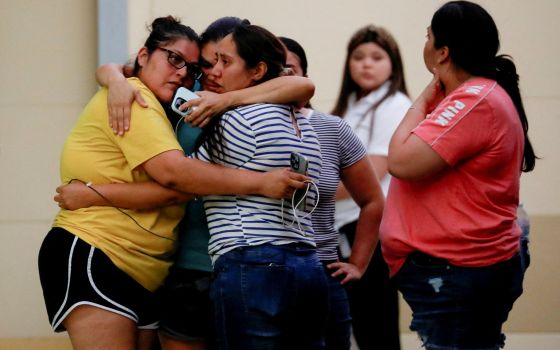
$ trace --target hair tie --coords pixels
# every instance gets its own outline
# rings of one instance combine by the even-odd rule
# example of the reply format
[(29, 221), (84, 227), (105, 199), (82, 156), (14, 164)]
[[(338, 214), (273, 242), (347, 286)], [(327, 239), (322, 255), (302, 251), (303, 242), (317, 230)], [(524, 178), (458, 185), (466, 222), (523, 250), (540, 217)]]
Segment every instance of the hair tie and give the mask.
[(292, 68), (287, 67), (283, 67), (279, 74), (279, 76), (291, 76), (295, 75), (295, 74)]

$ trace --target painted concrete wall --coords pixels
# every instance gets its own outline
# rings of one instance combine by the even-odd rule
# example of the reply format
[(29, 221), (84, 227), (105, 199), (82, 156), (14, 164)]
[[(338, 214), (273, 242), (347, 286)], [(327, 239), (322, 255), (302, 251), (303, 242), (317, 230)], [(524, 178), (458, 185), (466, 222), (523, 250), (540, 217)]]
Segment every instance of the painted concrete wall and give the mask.
[[(46, 317), (37, 272), (37, 252), (57, 210), (52, 198), (58, 182), (58, 158), (65, 137), (82, 108), (96, 89), (94, 73), (97, 62), (97, 16), (95, 0), (53, 0), (48, 2), (28, 0), (1, 0), (0, 5), (0, 78), (0, 207), (0, 314), (0, 349), (4, 338), (52, 337)], [(531, 125), (530, 135), (541, 158), (534, 173), (522, 176), (522, 199), (533, 221), (532, 243), (533, 263), (527, 275), (526, 290), (511, 315), (506, 329), (518, 332), (560, 332), (560, 280), (556, 277), (560, 268), (560, 258), (556, 251), (560, 244), (560, 188), (558, 178), (560, 167), (558, 132), (560, 128), (560, 65), (556, 62), (560, 54), (560, 43), (556, 36), (560, 29), (556, 16), (560, 11), (560, 3), (554, 0), (537, 0), (529, 2), (517, 0), (480, 1), (493, 15), (501, 31), (502, 51), (513, 56), (520, 72), (524, 99)], [(313, 102), (317, 109), (330, 111), (338, 91), (347, 41), (356, 28), (369, 23), (385, 26), (392, 32), (400, 44), (404, 58), (406, 77), (412, 96), (416, 96), (430, 79), (421, 57), (425, 33), (431, 14), (442, 1), (386, 0), (360, 0), (338, 1), (286, 0), (274, 3), (260, 0), (214, 1), (154, 0), (129, 0), (128, 21), (129, 54), (131, 58), (147, 35), (146, 26), (156, 16), (174, 14), (200, 32), (214, 19), (226, 15), (245, 17), (277, 34), (294, 38), (306, 48), (309, 61), (309, 74), (318, 87)], [(403, 324), (408, 318), (408, 310), (403, 308)]]

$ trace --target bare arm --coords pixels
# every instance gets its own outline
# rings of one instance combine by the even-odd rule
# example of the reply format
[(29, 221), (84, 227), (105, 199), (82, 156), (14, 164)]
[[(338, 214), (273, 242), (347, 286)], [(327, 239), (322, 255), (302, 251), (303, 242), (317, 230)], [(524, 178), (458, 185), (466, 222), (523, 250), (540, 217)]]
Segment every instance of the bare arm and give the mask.
[(186, 157), (181, 151), (171, 150), (157, 155), (147, 161), (142, 165), (146, 172), (156, 181), (162, 185), (179, 191), (201, 195), (218, 194), (258, 194), (272, 198), (288, 198), (292, 193), (294, 188), (302, 188), (306, 187), (305, 181), (308, 177), (291, 171), (287, 168), (262, 173), (225, 167)]
[(341, 178), (345, 186), (352, 195), (352, 197), (360, 208), (360, 214), (357, 222), (355, 239), (352, 248), (352, 253), (348, 263), (339, 262), (333, 263), (328, 266), (331, 269), (336, 269), (333, 273), (334, 277), (345, 274), (345, 276), (341, 282), (343, 284), (353, 280), (359, 280), (366, 270), (368, 266), (376, 246), (378, 242), (379, 230), (384, 204), (384, 196), (371, 163), (367, 157), (365, 157), (351, 166), (342, 170)]
[[(291, 196), (294, 188), (304, 188), (307, 177), (291, 171), (287, 168), (263, 173), (232, 169), (186, 157), (179, 151), (168, 151), (156, 156), (144, 163), (144, 167), (148, 173), (162, 183), (152, 182), (109, 184), (96, 184), (87, 186), (81, 182), (75, 182), (56, 188), (57, 194), (54, 198), (62, 208), (72, 210), (93, 206), (113, 206), (121, 208), (138, 209), (150, 209), (180, 203), (192, 199), (193, 195), (184, 192), (195, 193), (202, 195), (211, 194), (259, 194), (273, 198), (286, 198)], [(183, 189), (183, 192), (162, 186), (163, 185)]]
[(203, 127), (208, 123), (211, 117), (221, 114), (229, 108), (245, 104), (262, 103), (294, 104), (302, 108), (314, 94), (315, 86), (311, 80), (305, 77), (293, 76), (282, 76), (244, 89), (227, 92), (222, 94), (218, 94), (207, 92), (201, 92), (197, 93), (203, 98), (189, 101), (181, 107), (183, 110), (193, 106), (198, 107), (185, 119), (195, 126)]
[(125, 80), (126, 78), (124, 74), (124, 65), (120, 64), (108, 63), (110, 64), (105, 64), (98, 67), (96, 71), (96, 79), (99, 85), (104, 86), (109, 86), (112, 80)]
[(406, 180), (418, 180), (427, 178), (440, 172), (447, 168), (448, 164), (427, 144), (420, 138), (410, 132), (425, 119), (431, 108), (441, 100), (443, 96), (439, 79), (437, 74), (434, 74), (434, 78), (417, 99), (407, 113), (395, 132), (390, 142), (388, 162), (389, 166), (389, 171), (394, 177)]
[[(368, 157), (372, 164), (374, 170), (377, 175), (378, 180), (381, 181), (386, 175), (388, 171), (388, 159), (386, 156), (374, 155), (369, 155)], [(337, 189), (336, 198), (337, 200), (346, 199), (351, 197), (351, 195), (341, 181)]]
[(130, 85), (126, 78), (132, 75), (131, 67), (126, 65), (114, 64), (106, 64), (99, 67), (96, 72), (96, 78), (99, 84), (108, 88), (108, 94), (107, 101), (109, 116), (109, 124), (115, 134), (122, 135), (130, 128), (130, 112), (132, 103), (135, 101), (142, 107), (147, 107), (148, 105), (142, 97), (139, 90)]
[(180, 192), (166, 188), (154, 182), (125, 183), (103, 184), (95, 184), (87, 186), (81, 182), (76, 181), (66, 185), (60, 186), (56, 189), (57, 194), (54, 198), (61, 208), (72, 210), (94, 206), (112, 206), (120, 208), (133, 209), (149, 209), (181, 203), (193, 198), (193, 195)]

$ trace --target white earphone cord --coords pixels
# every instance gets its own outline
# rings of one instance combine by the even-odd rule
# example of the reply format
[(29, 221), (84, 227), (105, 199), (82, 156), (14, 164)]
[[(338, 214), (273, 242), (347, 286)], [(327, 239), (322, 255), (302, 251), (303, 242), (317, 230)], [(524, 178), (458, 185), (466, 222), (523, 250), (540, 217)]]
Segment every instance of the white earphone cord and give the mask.
[[(300, 221), (310, 216), (314, 212), (318, 205), (319, 201), (319, 191), (317, 186), (312, 180), (307, 180), (304, 182), (308, 184), (304, 194), (296, 204), (295, 201), (296, 191), (293, 192), (291, 204), (292, 204), (293, 215), (294, 217), (291, 223), (287, 225), (284, 222), (284, 200), (282, 200), (282, 223), (286, 226), (293, 227), (295, 222), (297, 224), (297, 228), (302, 235), (306, 236), (306, 234), (302, 229)], [(315, 203), (312, 209), (306, 214), (302, 217), (300, 219), (297, 212), (297, 208), (304, 200), (305, 202), (311, 186), (313, 186), (317, 195), (316, 198)]]

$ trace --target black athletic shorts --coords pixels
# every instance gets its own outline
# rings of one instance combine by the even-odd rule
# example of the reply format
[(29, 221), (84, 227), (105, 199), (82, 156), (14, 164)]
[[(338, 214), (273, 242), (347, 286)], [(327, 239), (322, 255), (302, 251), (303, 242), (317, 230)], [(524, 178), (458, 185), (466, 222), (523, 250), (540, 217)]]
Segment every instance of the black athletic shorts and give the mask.
[(209, 296), (209, 288), (211, 281), (212, 273), (203, 271), (186, 269), (175, 266), (172, 266), (163, 287), (158, 291), (159, 303), (159, 310), (161, 315), (159, 332), (164, 335), (170, 338), (183, 341), (200, 340), (205, 340), (211, 350), (215, 338), (213, 305)]
[(159, 317), (157, 313), (155, 293), (149, 291), (117, 267), (113, 263), (102, 251), (90, 245), (69, 232), (61, 228), (54, 227), (49, 231), (42, 244), (39, 254), (39, 273), (49, 320), (53, 329), (58, 332), (65, 330), (62, 323), (72, 310), (81, 305), (88, 305), (119, 314), (136, 322), (138, 328), (147, 329), (157, 329)]

